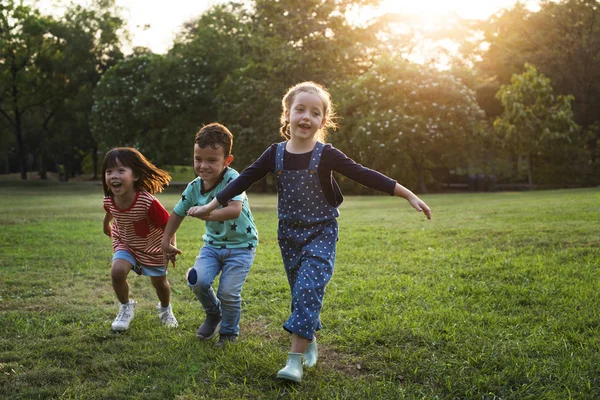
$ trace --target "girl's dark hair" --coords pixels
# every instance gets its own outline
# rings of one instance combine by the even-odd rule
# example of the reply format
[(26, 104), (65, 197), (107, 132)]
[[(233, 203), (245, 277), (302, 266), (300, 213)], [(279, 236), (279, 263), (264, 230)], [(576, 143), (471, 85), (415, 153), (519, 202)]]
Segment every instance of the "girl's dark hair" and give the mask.
[(286, 115), (289, 111), (293, 103), (295, 98), (299, 93), (304, 92), (315, 94), (321, 99), (323, 106), (323, 116), (326, 120), (325, 125), (316, 133), (316, 139), (321, 142), (325, 141), (327, 133), (327, 129), (331, 128), (335, 130), (338, 126), (336, 122), (337, 116), (334, 109), (329, 92), (324, 87), (317, 83), (309, 81), (305, 81), (297, 84), (288, 89), (282, 100), (282, 112), (280, 118), (281, 127), (280, 128), (280, 135), (286, 139), (290, 139), (289, 122)]
[(195, 138), (195, 143), (201, 148), (205, 148), (209, 146), (214, 149), (221, 147), (223, 148), (225, 158), (227, 158), (231, 153), (233, 141), (233, 135), (224, 125), (217, 123), (212, 123), (202, 127), (196, 135)]
[(110, 191), (106, 182), (105, 175), (107, 169), (117, 167), (117, 161), (124, 166), (132, 169), (134, 177), (139, 178), (134, 182), (134, 186), (137, 191), (145, 191), (152, 194), (162, 192), (163, 188), (169, 184), (171, 177), (168, 172), (158, 168), (145, 158), (139, 151), (134, 148), (126, 147), (118, 147), (110, 150), (105, 155), (102, 166), (103, 186), (105, 195), (110, 195)]

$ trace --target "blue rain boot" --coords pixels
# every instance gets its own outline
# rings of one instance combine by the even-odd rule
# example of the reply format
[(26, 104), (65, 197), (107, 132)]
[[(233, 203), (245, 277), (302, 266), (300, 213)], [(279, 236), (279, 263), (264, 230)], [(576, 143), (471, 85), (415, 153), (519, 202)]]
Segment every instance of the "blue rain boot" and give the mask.
[(303, 374), (303, 368), (302, 363), (303, 353), (299, 353), (289, 352), (287, 361), (286, 365), (283, 369), (279, 370), (277, 374), (277, 378), (289, 380), (296, 382), (301, 382)]
[(303, 365), (308, 368), (310, 368), (316, 365), (318, 357), (318, 348), (316, 338), (314, 338), (312, 342), (309, 343), (307, 348), (304, 354), (304, 360)]

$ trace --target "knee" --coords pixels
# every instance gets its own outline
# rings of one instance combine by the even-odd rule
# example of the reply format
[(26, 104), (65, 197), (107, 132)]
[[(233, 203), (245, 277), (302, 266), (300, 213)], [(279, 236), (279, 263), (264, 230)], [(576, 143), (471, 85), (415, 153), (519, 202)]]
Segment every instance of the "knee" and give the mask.
[(111, 267), (111, 278), (114, 280), (125, 280), (129, 271), (131, 268), (130, 266), (125, 264), (126, 263), (113, 263)]
[(170, 287), (168, 280), (167, 280), (166, 276), (154, 277), (155, 276), (151, 277), (151, 281), (155, 289), (169, 289)]
[(195, 268), (189, 268), (187, 275), (187, 279), (189, 287), (193, 290), (208, 290), (211, 286), (213, 282), (208, 282), (200, 276)]
[(241, 302), (241, 295), (238, 293), (223, 293), (219, 292), (218, 294), (217, 292), (217, 297), (222, 303), (227, 304), (236, 304)]

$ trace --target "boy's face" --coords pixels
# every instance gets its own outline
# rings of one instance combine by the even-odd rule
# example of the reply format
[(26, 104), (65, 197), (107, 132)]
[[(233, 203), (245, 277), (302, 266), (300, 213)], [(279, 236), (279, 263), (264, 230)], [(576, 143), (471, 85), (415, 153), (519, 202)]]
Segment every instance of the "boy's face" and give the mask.
[(211, 146), (209, 146), (202, 148), (197, 144), (194, 145), (194, 169), (196, 174), (203, 180), (205, 187), (213, 187), (217, 182), (222, 172), (233, 161), (233, 155), (225, 156), (224, 148), (220, 147), (215, 149)]

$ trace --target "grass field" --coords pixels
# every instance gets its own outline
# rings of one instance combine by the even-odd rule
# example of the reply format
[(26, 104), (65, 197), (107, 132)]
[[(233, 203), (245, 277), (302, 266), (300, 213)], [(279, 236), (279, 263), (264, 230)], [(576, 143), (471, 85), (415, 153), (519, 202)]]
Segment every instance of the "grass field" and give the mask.
[[(389, 197), (348, 197), (342, 207), (336, 271), (325, 296), (319, 364), (306, 372), (302, 384), (289, 384), (275, 379), (275, 372), (284, 365), (290, 337), (280, 328), (288, 315), (290, 296), (276, 241), (276, 197), (250, 194), (250, 200), (261, 238), (256, 260), (243, 291), (244, 298), (240, 341), (234, 346), (219, 350), (193, 336), (204, 315), (200, 306), (186, 286), (185, 273), (201, 246), (202, 221), (186, 219), (177, 235), (184, 254), (176, 270), (170, 270), (174, 309), (181, 327), (171, 331), (160, 326), (155, 310), (157, 300), (148, 279), (131, 276), (132, 297), (138, 301), (136, 316), (129, 331), (117, 335), (109, 329), (118, 307), (110, 285), (109, 266), (111, 255), (110, 240), (102, 234), (102, 187), (90, 184), (75, 184), (2, 182), (0, 190), (0, 399), (505, 399), (600, 399), (600, 189), (511, 193), (431, 195), (422, 196), (435, 212), (431, 222), (412, 210), (405, 201)], [(170, 211), (180, 195), (175, 192), (158, 195)]]

